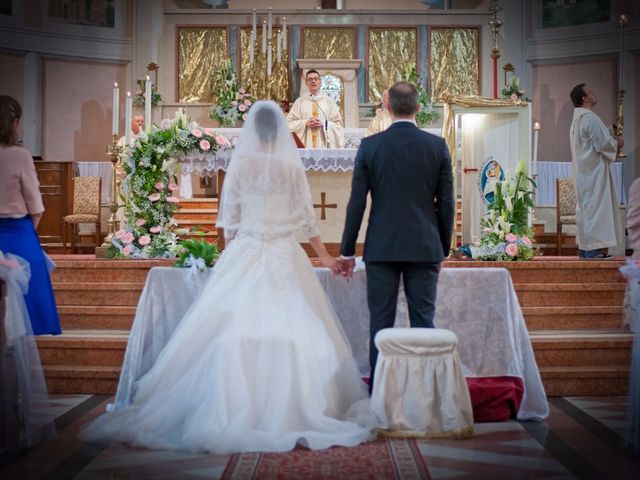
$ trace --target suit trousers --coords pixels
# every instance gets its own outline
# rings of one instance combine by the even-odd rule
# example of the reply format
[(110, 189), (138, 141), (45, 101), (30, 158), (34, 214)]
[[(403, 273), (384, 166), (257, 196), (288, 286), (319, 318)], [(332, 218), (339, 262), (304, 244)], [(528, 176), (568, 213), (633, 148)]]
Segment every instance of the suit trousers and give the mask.
[(400, 280), (402, 277), (408, 306), (411, 327), (434, 328), (433, 317), (434, 317), (439, 267), (438, 263), (412, 262), (366, 262), (367, 293), (368, 305), (370, 312), (370, 348), (369, 352), (371, 370), (369, 388), (372, 389), (378, 353), (374, 341), (375, 336), (380, 329), (393, 328), (395, 321)]

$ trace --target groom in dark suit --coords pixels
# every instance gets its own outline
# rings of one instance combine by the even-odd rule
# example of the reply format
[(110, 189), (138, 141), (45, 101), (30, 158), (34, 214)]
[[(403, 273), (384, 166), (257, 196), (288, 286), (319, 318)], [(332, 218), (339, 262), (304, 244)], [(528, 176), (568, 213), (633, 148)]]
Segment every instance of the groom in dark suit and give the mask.
[(416, 127), (415, 115), (419, 109), (417, 90), (413, 84), (399, 81), (389, 91), (389, 101), (393, 122), (387, 130), (363, 139), (356, 156), (352, 182), (352, 189), (347, 209), (338, 267), (344, 276), (351, 277), (355, 264), (355, 246), (366, 205), (367, 194), (371, 193), (371, 205), (363, 255), (366, 266), (368, 304), (370, 312), (370, 340), (371, 388), (378, 353), (373, 339), (380, 329), (394, 327), (400, 278), (402, 277), (408, 305), (411, 327), (433, 327), (437, 283), (441, 262), (448, 255), (452, 238), (454, 215), (453, 181), (451, 159), (444, 139), (422, 131)]

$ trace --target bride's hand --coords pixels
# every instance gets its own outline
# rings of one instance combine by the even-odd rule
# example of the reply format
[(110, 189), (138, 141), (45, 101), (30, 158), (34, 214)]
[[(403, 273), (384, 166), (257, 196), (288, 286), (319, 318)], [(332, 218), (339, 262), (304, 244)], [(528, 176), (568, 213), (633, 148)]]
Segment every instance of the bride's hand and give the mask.
[(327, 256), (320, 257), (321, 262), (324, 267), (328, 268), (333, 272), (331, 273), (336, 273), (337, 269), (337, 259), (329, 255), (325, 255)]

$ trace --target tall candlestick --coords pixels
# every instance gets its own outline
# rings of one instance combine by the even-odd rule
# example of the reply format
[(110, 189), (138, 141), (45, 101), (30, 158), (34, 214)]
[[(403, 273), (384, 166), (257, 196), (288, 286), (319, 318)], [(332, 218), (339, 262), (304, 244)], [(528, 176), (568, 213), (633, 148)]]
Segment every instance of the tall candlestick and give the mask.
[(254, 7), (252, 14), (252, 32), (256, 32), (257, 30), (257, 17), (256, 10)]
[(114, 83), (113, 94), (112, 119), (112, 135), (118, 135), (119, 131), (119, 90), (117, 82)]
[(262, 54), (266, 53), (267, 41), (267, 28), (266, 21), (263, 21), (262, 30)]
[(250, 65), (253, 65), (254, 61), (254, 31), (251, 31), (251, 38), (249, 46), (249, 57)]
[(287, 50), (287, 28), (286, 17), (283, 17), (282, 22), (282, 50), (285, 51)]
[(623, 90), (624, 82), (624, 28), (628, 23), (628, 19), (627, 15), (623, 14), (619, 16), (618, 23), (620, 27), (620, 43), (619, 66), (619, 90)]
[(272, 73), (272, 44), (273, 43), (269, 42), (267, 52), (267, 73), (268, 77), (270, 77)]
[(270, 41), (273, 38), (272, 33), (272, 7), (269, 7), (268, 18), (268, 37)]
[(281, 32), (277, 32), (276, 36), (277, 52), (276, 58), (278, 63), (282, 62), (281, 61), (282, 55), (282, 48), (281, 44), (282, 38)]
[(129, 147), (131, 143), (131, 136), (132, 130), (131, 132), (132, 110), (132, 101), (131, 92), (128, 91), (127, 93), (125, 105), (125, 143), (126, 147)]
[(537, 175), (537, 161), (538, 143), (539, 133), (541, 126), (539, 122), (534, 122), (533, 128), (534, 132), (533, 145), (532, 168), (532, 174), (533, 176)]
[(145, 125), (147, 128), (147, 130), (150, 130), (152, 122), (151, 104), (152, 100), (152, 91), (150, 78), (147, 74), (145, 85)]

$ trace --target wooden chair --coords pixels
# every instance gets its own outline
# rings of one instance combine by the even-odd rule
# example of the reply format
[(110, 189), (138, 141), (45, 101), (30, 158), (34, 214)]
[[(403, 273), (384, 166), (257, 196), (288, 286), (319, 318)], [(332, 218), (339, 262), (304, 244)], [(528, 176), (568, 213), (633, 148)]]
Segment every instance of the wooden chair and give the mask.
[(564, 225), (576, 225), (576, 212), (577, 198), (574, 178), (556, 178), (556, 212), (557, 224), (556, 247), (556, 255), (560, 255), (561, 251), (561, 246), (564, 240), (564, 235), (562, 229)]
[(100, 245), (101, 225), (100, 221), (101, 199), (101, 191), (102, 177), (75, 177), (72, 179), (73, 187), (73, 210), (71, 215), (68, 215), (63, 218), (64, 237), (63, 242), (63, 252), (66, 253), (68, 234), (68, 226), (71, 225), (73, 229), (72, 246), (72, 253), (76, 253), (76, 248), (78, 233), (78, 224), (90, 223), (95, 225), (95, 234), (96, 246)]

